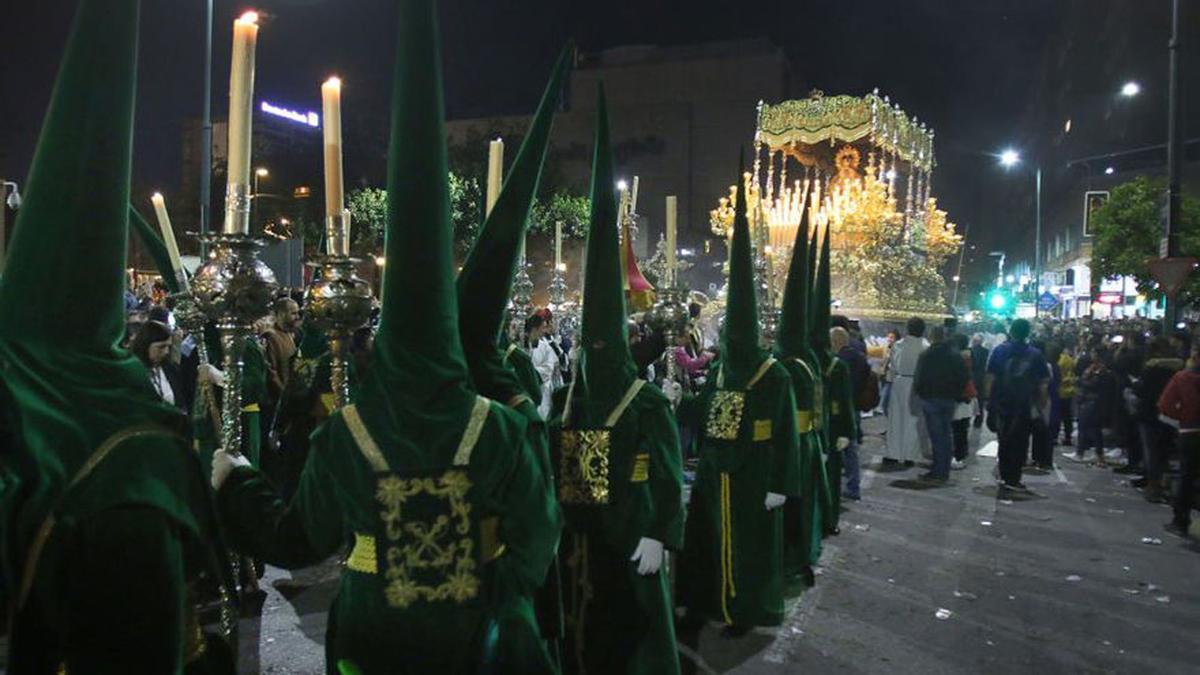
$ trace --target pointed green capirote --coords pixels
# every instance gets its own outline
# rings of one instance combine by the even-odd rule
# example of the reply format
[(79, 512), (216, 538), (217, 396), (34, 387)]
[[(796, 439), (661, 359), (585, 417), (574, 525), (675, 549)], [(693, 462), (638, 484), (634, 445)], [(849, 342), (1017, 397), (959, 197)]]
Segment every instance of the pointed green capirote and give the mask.
[(150, 255), (165, 285), (170, 293), (177, 293), (181, 290), (173, 268), (167, 248), (160, 236), (131, 204), (129, 208), (131, 228), (135, 231), (143, 246)]
[(504, 328), (506, 311), (523, 235), (527, 225), (531, 206), (537, 192), (554, 116), (565, 76), (569, 70), (571, 49), (563, 50), (552, 73), (536, 113), (514, 161), (501, 191), (457, 279), (459, 330), (473, 382), (479, 393), (505, 403), (524, 391), (513, 371), (505, 365), (497, 342)]
[(810, 347), (809, 342), (808, 313), (811, 275), (811, 269), (808, 265), (809, 254), (808, 239), (808, 209), (802, 211), (802, 218), (796, 234), (789, 270), (783, 294), (779, 324), (776, 332), (774, 349), (776, 354), (783, 357), (800, 357), (808, 352)]
[(617, 225), (618, 216), (609, 133), (609, 123), (604, 89), (601, 84), (598, 89), (594, 155), (593, 159), (589, 229), (587, 241), (579, 366), (574, 395), (577, 400), (586, 403), (589, 409), (604, 410), (603, 415), (618, 402), (638, 374), (628, 343), (627, 320)]
[(83, 0), (79, 5), (36, 149), (0, 295), (0, 388), (7, 389), (6, 411), (16, 418), (15, 452), (0, 452), (0, 472), (20, 480), (20, 512), (0, 512), (6, 541), (21, 553), (52, 506), (58, 509), (59, 520), (79, 519), (116, 505), (148, 506), (163, 511), (186, 529), (199, 533), (196, 509), (207, 500), (195, 455), (157, 435), (153, 452), (114, 450), (92, 473), (85, 485), (60, 504), (59, 497), (87, 459), (108, 439), (122, 430), (149, 425), (157, 429), (183, 429), (187, 418), (157, 398), (144, 365), (118, 345), (125, 333), (124, 296), (138, 28), (138, 0)]
[(807, 259), (808, 265), (807, 276), (808, 282), (807, 334), (807, 339), (811, 347), (817, 320), (816, 311), (818, 303), (815, 296), (817, 284), (818, 267), (817, 266), (819, 249), (818, 234), (819, 226), (814, 225), (810, 234)]
[[(8, 267), (0, 294), (0, 334), (97, 351), (109, 349), (122, 338), (125, 328), (123, 293), (125, 286), (124, 264), (127, 236), (135, 77), (128, 64), (136, 58), (137, 2), (115, 2), (110, 14), (107, 3), (85, 2), (80, 8), (42, 128), (10, 245)], [(96, 22), (115, 31), (111, 34), (86, 22)]]
[[(398, 4), (398, 50), (394, 76), (387, 188), (387, 212), (382, 308), (371, 371), (362, 384), (357, 400), (365, 417), (431, 422), (459, 420), (475, 402), (459, 334), (452, 247), (440, 50), (434, 0), (406, 0)], [(448, 427), (461, 434), (457, 422)], [(420, 436), (422, 432), (413, 427), (410, 433)]]
[(758, 313), (744, 177), (744, 160), (740, 157), (737, 178), (736, 206), (730, 254), (725, 322), (721, 332), (721, 365), (725, 389), (741, 389), (747, 385), (765, 358), (765, 353), (760, 344)]
[(816, 291), (814, 296), (816, 303), (814, 314), (816, 318), (813, 328), (813, 345), (819, 355), (828, 354), (830, 347), (831, 287), (830, 250), (830, 229), (828, 225), (824, 228), (823, 241), (817, 275)]

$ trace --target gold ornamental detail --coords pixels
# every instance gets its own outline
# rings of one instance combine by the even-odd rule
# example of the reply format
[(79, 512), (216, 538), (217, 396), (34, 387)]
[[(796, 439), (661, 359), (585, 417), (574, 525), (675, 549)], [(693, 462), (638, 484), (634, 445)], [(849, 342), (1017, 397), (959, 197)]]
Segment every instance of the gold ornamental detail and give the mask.
[(559, 492), (561, 503), (580, 505), (604, 505), (609, 503), (609, 457), (611, 438), (608, 429), (593, 430), (563, 430), (561, 437), (560, 478)]
[(706, 435), (711, 438), (732, 441), (737, 440), (745, 405), (745, 392), (739, 391), (717, 390), (709, 408), (706, 424)]

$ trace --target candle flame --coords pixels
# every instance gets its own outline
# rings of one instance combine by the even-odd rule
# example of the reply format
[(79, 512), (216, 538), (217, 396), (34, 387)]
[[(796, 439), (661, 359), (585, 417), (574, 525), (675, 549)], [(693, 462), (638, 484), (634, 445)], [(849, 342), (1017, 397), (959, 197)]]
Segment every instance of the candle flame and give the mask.
[(341, 90), (340, 89), (341, 85), (341, 81), (339, 77), (335, 76), (331, 76), (325, 81), (324, 85), (327, 86)]
[(245, 12), (238, 18), (238, 22), (245, 23), (253, 24), (257, 24), (259, 17), (258, 12), (250, 10)]
[(154, 192), (151, 196), (152, 201), (159, 202), (163, 201), (164, 199), (163, 195), (159, 192)]

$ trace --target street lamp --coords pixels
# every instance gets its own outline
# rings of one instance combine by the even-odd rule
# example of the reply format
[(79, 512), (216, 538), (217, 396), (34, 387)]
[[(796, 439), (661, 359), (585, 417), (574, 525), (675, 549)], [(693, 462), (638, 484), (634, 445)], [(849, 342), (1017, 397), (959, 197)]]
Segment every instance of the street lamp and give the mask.
[(1111, 166), (1108, 166), (1103, 172), (1107, 175), (1113, 175), (1115, 172), (1115, 168)]
[(1140, 86), (1136, 81), (1127, 81), (1122, 87), (1120, 92), (1123, 97), (1130, 98), (1138, 95), (1141, 91)]
[[(1035, 169), (1035, 254), (1033, 270), (1033, 277), (1036, 285), (1041, 285), (1041, 195), (1042, 173), (1039, 165)], [(1011, 168), (1021, 161), (1019, 153), (1011, 147), (1001, 152), (999, 159), (1001, 165), (1007, 169)]]

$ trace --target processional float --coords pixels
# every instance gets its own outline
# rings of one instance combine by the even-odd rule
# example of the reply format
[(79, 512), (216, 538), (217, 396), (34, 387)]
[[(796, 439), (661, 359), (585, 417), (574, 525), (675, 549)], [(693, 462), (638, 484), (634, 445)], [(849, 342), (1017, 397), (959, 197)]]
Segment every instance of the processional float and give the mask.
[[(759, 103), (754, 143), (755, 158), (752, 170), (743, 175), (752, 227), (764, 329), (772, 329), (796, 234), (807, 208), (813, 228), (830, 228), (833, 294), (844, 314), (891, 321), (915, 315), (940, 318), (947, 315), (941, 266), (963, 243), (930, 191), (934, 166), (934, 132), (876, 92), (863, 96), (826, 96), (815, 90), (808, 98), (773, 104)], [(735, 187), (709, 215), (713, 233), (729, 237), (735, 208)]]

